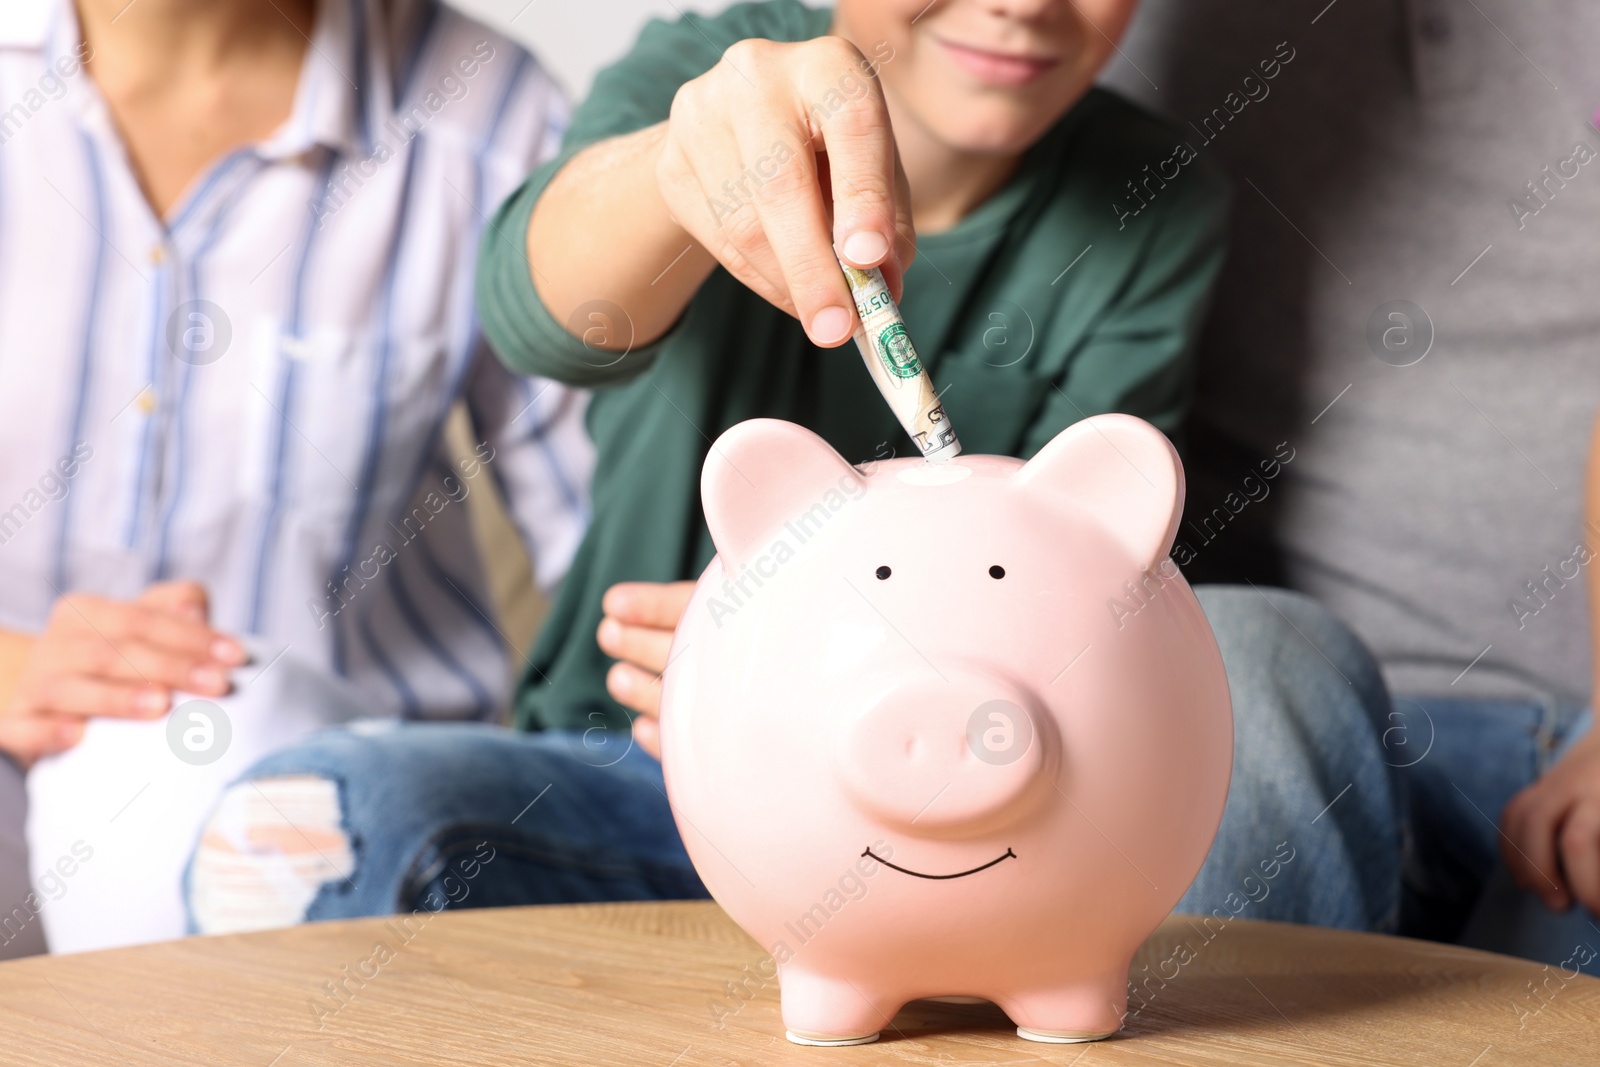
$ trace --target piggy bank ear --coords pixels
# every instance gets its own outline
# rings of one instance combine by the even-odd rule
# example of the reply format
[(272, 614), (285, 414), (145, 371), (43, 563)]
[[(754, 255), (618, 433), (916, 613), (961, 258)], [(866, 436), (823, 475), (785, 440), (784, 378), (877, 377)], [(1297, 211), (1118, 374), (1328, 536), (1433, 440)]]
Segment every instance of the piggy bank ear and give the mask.
[(1032, 491), (1066, 499), (1087, 509), (1131, 551), (1144, 570), (1160, 562), (1170, 552), (1181, 516), (1184, 497), (1184, 477), (1177, 453), (1166, 437), (1148, 422), (1127, 415), (1107, 414), (1088, 418), (1065, 429), (1028, 461), (1015, 477), (1015, 483)]
[(788, 522), (799, 520), (819, 504), (832, 513), (847, 499), (857, 498), (866, 487), (861, 475), (820, 436), (800, 426), (780, 420), (758, 419), (739, 423), (723, 433), (713, 445), (703, 467), (701, 485), (703, 507), (707, 524), (718, 551), (735, 571), (770, 546)]

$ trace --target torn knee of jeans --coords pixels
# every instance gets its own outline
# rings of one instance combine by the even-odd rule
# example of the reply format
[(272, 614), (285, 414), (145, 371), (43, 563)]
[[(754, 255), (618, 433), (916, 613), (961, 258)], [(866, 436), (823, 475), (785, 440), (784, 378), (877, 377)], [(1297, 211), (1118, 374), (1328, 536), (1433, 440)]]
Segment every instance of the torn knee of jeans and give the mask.
[(189, 888), (190, 911), (200, 934), (240, 932), (286, 926), (302, 921), (311, 902), (326, 884), (348, 881), (356, 862), (343, 819), (337, 782), (313, 774), (265, 778), (237, 783), (226, 790), (204, 829), (192, 863)]

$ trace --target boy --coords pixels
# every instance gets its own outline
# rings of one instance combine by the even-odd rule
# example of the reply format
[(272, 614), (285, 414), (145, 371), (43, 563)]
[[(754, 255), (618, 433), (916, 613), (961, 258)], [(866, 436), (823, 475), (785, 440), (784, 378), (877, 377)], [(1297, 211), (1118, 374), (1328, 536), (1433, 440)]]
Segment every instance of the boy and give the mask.
[[(321, 889), (303, 913), (314, 919), (464, 901), (484, 905), (704, 894), (678, 840), (654, 758), (656, 683), (685, 594), (681, 582), (698, 574), (713, 553), (695, 491), (709, 443), (731, 424), (760, 415), (807, 424), (855, 463), (904, 451), (908, 444), (848, 341), (855, 318), (834, 250), (857, 267), (882, 266), (966, 450), (1029, 456), (1067, 424), (1099, 411), (1132, 411), (1173, 432), (1190, 393), (1189, 351), (1222, 250), (1226, 195), (1218, 176), (1168, 129), (1091, 83), (1132, 13), (1133, 1), (844, 0), (831, 13), (780, 0), (646, 28), (632, 54), (598, 78), (559, 155), (502, 208), (479, 257), (480, 309), (501, 356), (517, 370), (600, 387), (588, 419), (598, 450), (595, 523), (532, 658), (517, 717), (526, 734), (459, 728), (404, 728), (373, 739), (335, 731), (252, 770), (252, 782), (334, 776), (345, 784), (340, 824), (316, 829), (362, 840), (361, 860), (323, 866)], [(1236, 701), (1241, 718), (1318, 714), (1303, 730), (1365, 738), (1370, 766), (1335, 770), (1368, 786), (1316, 830), (1358, 835), (1387, 813), (1387, 789), (1369, 720), (1383, 695), (1353, 640), (1305, 601), (1248, 592), (1210, 598), (1220, 639), (1272, 683)], [(265, 812), (238, 844), (206, 839), (195, 859), (193, 904), (260, 883), (297, 848)], [(1355, 911), (1318, 919), (1367, 926), (1389, 903), (1348, 871), (1302, 861), (1297, 873), (1349, 888)], [(1310, 819), (1331, 799), (1314, 784), (1280, 799), (1278, 811)], [(449, 864), (486, 844), (496, 857), (457, 878)], [(1274, 753), (1270, 775), (1305, 769), (1301, 758)], [(612, 666), (594, 639), (608, 588), (613, 615), (600, 634)], [(622, 703), (641, 713), (629, 736)]]
[[(855, 314), (832, 248), (859, 267), (884, 265), (893, 289), (913, 270), (901, 309), (967, 452), (1030, 455), (1070, 422), (1101, 411), (1132, 411), (1174, 432), (1190, 393), (1189, 345), (1223, 254), (1226, 193), (1218, 174), (1199, 162), (1168, 183), (1152, 169), (1182, 138), (1090, 83), (1113, 44), (1134, 3), (943, 4), (927, 12), (906, 3), (842, 3), (835, 14), (791, 2), (737, 6), (701, 31), (697, 21), (647, 29), (630, 59), (600, 77), (558, 160), (537, 172), (496, 221), (499, 234), (527, 233), (527, 259), (507, 241), (485, 243), (479, 272), (486, 327), (503, 359), (521, 371), (611, 387), (590, 424), (602, 457), (598, 483), (617, 529), (637, 532), (624, 546), (584, 556), (539, 648), (519, 708), (525, 724), (624, 726), (601, 688), (605, 655), (592, 639), (604, 591), (616, 581), (691, 578), (712, 554), (694, 490), (709, 438), (746, 417), (781, 417), (812, 427), (855, 463), (910, 448), (849, 342)], [(613, 694), (636, 709), (658, 689), (654, 669), (612, 671)], [(1150, 201), (1141, 217), (1125, 217), (1131, 189)], [(623, 656), (634, 635), (626, 631), (605, 650)], [(652, 121), (675, 89), (670, 119)]]

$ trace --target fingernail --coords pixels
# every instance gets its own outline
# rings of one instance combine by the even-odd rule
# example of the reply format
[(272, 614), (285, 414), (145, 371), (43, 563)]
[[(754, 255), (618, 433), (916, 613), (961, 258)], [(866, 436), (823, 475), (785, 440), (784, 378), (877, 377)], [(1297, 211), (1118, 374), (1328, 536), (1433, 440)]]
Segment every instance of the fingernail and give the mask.
[(633, 687), (632, 676), (625, 671), (617, 670), (611, 673), (609, 681), (612, 689), (624, 693), (631, 691)]
[(621, 625), (614, 620), (607, 617), (601, 624), (599, 630), (599, 643), (603, 649), (609, 650), (619, 643), (621, 636)]
[(888, 255), (889, 245), (883, 235), (874, 230), (853, 232), (845, 241), (842, 250), (846, 259), (856, 264), (879, 264)]
[(202, 692), (219, 691), (226, 687), (226, 678), (221, 671), (208, 667), (201, 667), (193, 670), (190, 676), (191, 684), (196, 691)]
[(821, 345), (831, 345), (839, 343), (849, 336), (853, 323), (850, 311), (844, 307), (834, 306), (822, 309), (811, 319), (810, 332), (813, 341)]
[(247, 654), (243, 647), (233, 640), (225, 638), (218, 638), (211, 646), (210, 653), (213, 659), (228, 665), (241, 665), (247, 660)]
[(140, 712), (150, 715), (154, 715), (162, 713), (167, 709), (168, 699), (165, 693), (157, 690), (148, 690), (140, 693), (136, 699), (136, 707)]
[(58, 744), (64, 747), (76, 744), (81, 738), (84, 728), (83, 724), (79, 723), (65, 724), (58, 728), (57, 733)]

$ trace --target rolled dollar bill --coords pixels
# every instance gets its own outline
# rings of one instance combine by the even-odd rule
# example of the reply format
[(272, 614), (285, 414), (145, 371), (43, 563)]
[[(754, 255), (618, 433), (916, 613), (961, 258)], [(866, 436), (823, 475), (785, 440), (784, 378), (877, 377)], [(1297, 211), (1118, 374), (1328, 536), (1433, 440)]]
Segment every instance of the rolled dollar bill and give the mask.
[(875, 383), (901, 424), (927, 461), (942, 462), (958, 456), (962, 450), (928, 375), (917, 354), (900, 313), (879, 269), (861, 270), (840, 262), (857, 307), (860, 324), (853, 337)]

